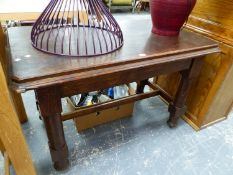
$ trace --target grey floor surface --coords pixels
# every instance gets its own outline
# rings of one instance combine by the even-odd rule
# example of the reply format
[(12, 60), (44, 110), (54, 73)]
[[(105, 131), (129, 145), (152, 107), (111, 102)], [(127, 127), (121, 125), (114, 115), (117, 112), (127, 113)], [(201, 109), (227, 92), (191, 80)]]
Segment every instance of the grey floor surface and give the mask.
[[(29, 122), (23, 125), (24, 132), (31, 151), (34, 162), (39, 175), (136, 175), (205, 175), (233, 175), (233, 115), (224, 121), (199, 132), (195, 132), (188, 124), (180, 120), (177, 128), (173, 129), (169, 129), (166, 124), (168, 117), (167, 106), (157, 97), (137, 102), (135, 106), (133, 117), (97, 127), (78, 134), (72, 121), (64, 122), (65, 137), (68, 144), (69, 150), (70, 167), (67, 171), (59, 172), (55, 171), (52, 166), (48, 148), (46, 134), (42, 123), (38, 118), (38, 113), (34, 104), (34, 93), (30, 92), (23, 95), (29, 119)], [(2, 158), (0, 158), (0, 171), (2, 168)]]

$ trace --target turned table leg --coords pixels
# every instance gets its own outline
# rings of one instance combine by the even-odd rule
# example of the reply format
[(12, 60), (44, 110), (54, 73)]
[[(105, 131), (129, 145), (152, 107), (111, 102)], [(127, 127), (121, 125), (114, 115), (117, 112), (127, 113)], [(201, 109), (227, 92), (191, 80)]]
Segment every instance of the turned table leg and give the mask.
[(136, 94), (143, 93), (145, 85), (149, 82), (148, 81), (147, 79), (145, 80), (144, 80), (137, 82), (137, 85)]
[(68, 150), (64, 135), (63, 125), (61, 119), (61, 111), (62, 113), (61, 101), (60, 92), (58, 87), (46, 87), (48, 88), (44, 88), (38, 89), (36, 91), (36, 96), (41, 115), (43, 119), (45, 126), (48, 138), (48, 142), (52, 159), (54, 163), (54, 168), (57, 170), (62, 170), (68, 167), (69, 163), (68, 158)]
[(170, 116), (168, 121), (167, 122), (168, 126), (172, 128), (177, 126), (177, 120), (185, 113), (186, 109), (185, 102), (188, 92), (191, 82), (193, 78), (197, 77), (201, 69), (201, 66), (203, 62), (202, 58), (195, 58), (197, 59), (193, 59), (192, 63), (189, 69), (181, 71), (181, 79), (177, 92), (175, 96), (174, 101), (169, 104), (168, 111), (170, 112)]

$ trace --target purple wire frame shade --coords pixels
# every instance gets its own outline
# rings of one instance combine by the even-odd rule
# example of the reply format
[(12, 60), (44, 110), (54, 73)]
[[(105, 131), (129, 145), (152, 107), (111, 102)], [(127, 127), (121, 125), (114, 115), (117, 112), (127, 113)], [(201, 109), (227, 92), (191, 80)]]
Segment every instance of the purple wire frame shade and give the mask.
[(123, 35), (119, 25), (106, 7), (101, 0), (51, 0), (48, 5), (34, 24), (31, 33), (31, 37), (32, 45), (37, 49), (44, 52), (52, 54), (70, 56), (76, 56), (80, 57), (101, 55), (113, 52), (120, 48), (123, 44)]

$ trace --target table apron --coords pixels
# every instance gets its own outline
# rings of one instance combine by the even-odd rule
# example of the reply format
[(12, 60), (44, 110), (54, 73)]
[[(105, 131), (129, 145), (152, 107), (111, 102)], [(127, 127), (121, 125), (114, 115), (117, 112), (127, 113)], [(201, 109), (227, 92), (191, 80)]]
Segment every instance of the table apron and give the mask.
[(65, 97), (70, 96), (76, 94), (99, 90), (118, 85), (134, 82), (146, 79), (162, 74), (166, 74), (174, 72), (178, 72), (182, 70), (189, 69), (192, 59), (188, 59), (184, 60), (181, 60), (172, 62), (156, 64), (147, 66), (143, 66), (139, 68), (130, 68), (126, 70), (122, 70), (109, 72), (105, 74), (97, 75), (84, 78), (71, 81), (60, 84), (61, 93), (62, 97)]

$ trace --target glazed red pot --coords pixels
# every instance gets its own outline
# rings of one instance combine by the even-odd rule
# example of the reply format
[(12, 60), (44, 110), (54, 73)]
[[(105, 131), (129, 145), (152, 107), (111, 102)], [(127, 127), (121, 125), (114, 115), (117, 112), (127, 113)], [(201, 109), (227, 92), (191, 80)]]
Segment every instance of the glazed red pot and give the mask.
[(151, 32), (156, 34), (163, 35), (168, 35), (166, 36), (178, 35), (181, 28), (187, 19), (193, 8), (196, 2), (196, 0), (150, 0), (150, 9), (152, 20), (153, 27)]

